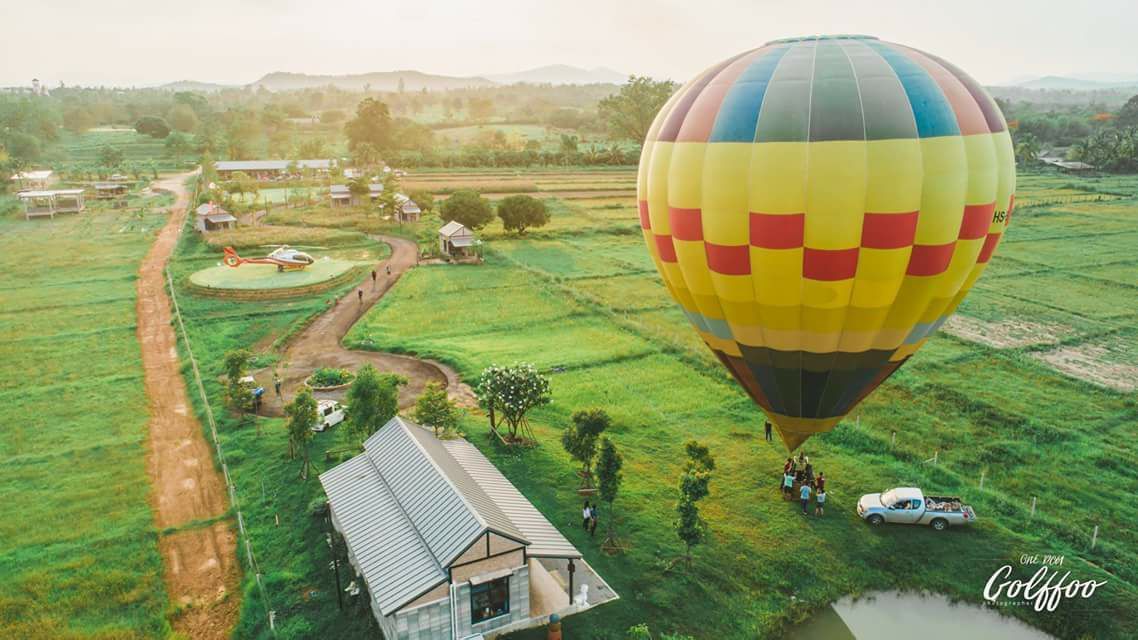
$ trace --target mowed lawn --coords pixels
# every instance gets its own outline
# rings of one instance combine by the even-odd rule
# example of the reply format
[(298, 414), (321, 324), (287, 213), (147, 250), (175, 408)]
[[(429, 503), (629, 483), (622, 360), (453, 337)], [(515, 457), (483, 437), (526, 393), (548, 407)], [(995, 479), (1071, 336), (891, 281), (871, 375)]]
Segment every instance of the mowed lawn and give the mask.
[[(566, 621), (567, 632), (577, 637), (618, 638), (634, 623), (649, 622), (655, 631), (681, 631), (700, 637), (777, 637), (787, 625), (842, 595), (886, 588), (926, 589), (977, 602), (991, 572), (1027, 553), (1063, 554), (1074, 576), (1108, 581), (1090, 604), (1072, 603), (1053, 613), (1037, 614), (1025, 607), (1004, 609), (1062, 637), (1127, 638), (1138, 625), (1138, 535), (1131, 524), (1138, 518), (1135, 430), (1138, 408), (1135, 398), (1064, 375), (1032, 357), (1034, 347), (998, 349), (941, 333), (864, 404), (854, 419), (804, 447), (830, 479), (830, 507), (824, 519), (806, 518), (777, 496), (777, 476), (786, 452), (761, 440), (761, 414), (726, 375), (674, 310), (629, 226), (636, 212), (602, 218), (607, 206), (556, 202), (553, 224), (518, 240), (489, 229), (486, 265), (414, 269), (350, 332), (347, 342), (365, 348), (410, 351), (453, 363), (468, 380), (489, 364), (529, 360), (549, 372), (555, 401), (532, 416), (541, 447), (523, 452), (502, 451), (488, 440), (484, 418), (469, 415), (464, 424), (472, 439), (578, 546), (625, 599)], [(1043, 267), (1048, 249), (1007, 244), (1013, 259), (996, 259), (969, 301), (1014, 320), (1022, 302), (1079, 319), (1073, 340), (1103, 336), (1104, 325), (1132, 334), (1138, 311), (1133, 285), (1104, 278), (1073, 278)], [(625, 456), (625, 482), (615, 516), (626, 553), (607, 557), (579, 528), (574, 467), (557, 440), (573, 410), (593, 405), (609, 410), (617, 423), (611, 435)], [(922, 528), (869, 529), (852, 512), (858, 495), (901, 484), (961, 495), (981, 514), (978, 527), (941, 534)], [(719, 461), (710, 497), (701, 506), (713, 532), (691, 571), (664, 568), (682, 551), (671, 525), (684, 442), (694, 437), (709, 445)], [(1072, 243), (1060, 265), (1112, 265), (1125, 258), (1102, 237), (1083, 244), (1060, 228), (1070, 221), (1049, 208), (1019, 211), (1008, 238), (1021, 227), (1040, 243)], [(1133, 199), (1100, 204), (1114, 209), (1099, 218), (1138, 233), (1138, 204)], [(1101, 527), (1096, 549), (1089, 550), (1094, 525)], [(1077, 207), (1096, 217), (1096, 203)]]
[(146, 470), (147, 408), (140, 351), (135, 332), (135, 281), (139, 263), (165, 219), (164, 215), (106, 211), (26, 221), (15, 211), (0, 220), (0, 255), (4, 256), (4, 274), (0, 284), (0, 492), (6, 502), (0, 521), (0, 638), (154, 638), (170, 632), (165, 615), (167, 603), (154, 523), (148, 500), (150, 486)]

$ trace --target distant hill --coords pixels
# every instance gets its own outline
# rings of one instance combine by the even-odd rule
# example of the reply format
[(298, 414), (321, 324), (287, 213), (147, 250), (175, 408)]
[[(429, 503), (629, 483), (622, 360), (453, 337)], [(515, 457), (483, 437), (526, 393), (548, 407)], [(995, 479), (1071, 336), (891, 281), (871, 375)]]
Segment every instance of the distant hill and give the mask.
[(594, 84), (599, 83), (622, 84), (627, 80), (628, 74), (601, 67), (587, 69), (561, 64), (554, 64), (513, 73), (493, 74), (484, 77), (501, 84), (514, 84), (518, 83), (563, 85), (570, 84)]
[(1022, 81), (1009, 85), (1026, 89), (1090, 91), (1131, 87), (1138, 87), (1138, 77), (1128, 78), (1120, 76), (1092, 78), (1076, 76), (1055, 76), (1051, 75)]
[(182, 80), (161, 85), (156, 88), (160, 89), (174, 91), (213, 92), (229, 88), (235, 88), (231, 85), (224, 85), (215, 83), (203, 82), (188, 80)]
[(405, 91), (418, 91), (425, 88), (429, 91), (465, 88), (473, 88), (495, 86), (494, 82), (482, 77), (458, 77), (428, 74), (412, 70), (340, 75), (312, 75), (299, 73), (279, 72), (270, 73), (249, 85), (254, 88), (264, 87), (271, 91), (283, 91), (323, 87), (331, 85), (344, 90), (361, 91), (368, 87), (373, 91), (397, 91), (402, 79)]

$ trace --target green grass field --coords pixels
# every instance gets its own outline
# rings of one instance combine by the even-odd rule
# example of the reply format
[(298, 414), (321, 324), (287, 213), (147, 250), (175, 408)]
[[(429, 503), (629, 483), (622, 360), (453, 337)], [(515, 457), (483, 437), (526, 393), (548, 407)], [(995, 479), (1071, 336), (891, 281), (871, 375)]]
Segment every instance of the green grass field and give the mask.
[[(1085, 349), (1111, 366), (1132, 365), (1137, 354), (1123, 345), (1137, 333), (1138, 309), (1126, 271), (1138, 261), (1116, 245), (1138, 231), (1136, 200), (1025, 207), (1017, 212), (1007, 242), (960, 312), (982, 327), (1029, 320), (1055, 327), (1060, 343), (1035, 341), (1028, 325), (1026, 344), (992, 346), (944, 331), (862, 405), (859, 418), (807, 443), (807, 452), (830, 479), (830, 508), (824, 519), (804, 518), (775, 489), (784, 450), (761, 441), (761, 414), (722, 371), (669, 299), (641, 245), (633, 202), (601, 198), (551, 201), (553, 223), (517, 239), (493, 225), (485, 231), (487, 262), (479, 266), (425, 266), (413, 270), (351, 331), (346, 342), (360, 348), (411, 352), (449, 362), (470, 380), (487, 364), (532, 361), (551, 375), (555, 401), (532, 416), (541, 447), (523, 452), (501, 451), (487, 438), (484, 418), (468, 414), (463, 428), (542, 511), (567, 534), (623, 599), (566, 621), (566, 633), (579, 638), (624, 638), (627, 627), (648, 620), (655, 631), (683, 631), (699, 637), (772, 637), (841, 595), (890, 588), (925, 589), (976, 602), (990, 573), (1024, 553), (1063, 553), (1075, 575), (1109, 581), (1093, 600), (1094, 613), (1067, 607), (1043, 616), (1022, 608), (1004, 609), (1064, 638), (1124, 638), (1138, 623), (1138, 546), (1134, 431), (1138, 410), (1133, 395), (1089, 383), (1045, 360), (1057, 349)], [(325, 298), (253, 304), (195, 298), (183, 290), (180, 297), (227, 450), (282, 637), (366, 637), (367, 613), (361, 609), (337, 612), (321, 521), (308, 514), (321, 495), (317, 482), (299, 483), (280, 420), (264, 420), (262, 434), (224, 414), (217, 376), (225, 349), (255, 345), (265, 365), (275, 357), (269, 346), (322, 310)], [(572, 410), (601, 405), (617, 420), (612, 436), (627, 459), (616, 523), (627, 552), (609, 557), (578, 529), (574, 469), (557, 440)], [(964, 495), (982, 517), (976, 528), (944, 533), (901, 527), (870, 531), (851, 511), (861, 493), (908, 483)], [(701, 506), (713, 532), (691, 571), (663, 569), (682, 549), (671, 529), (682, 443), (694, 437), (710, 445), (719, 462), (710, 496)], [(317, 208), (273, 211), (273, 225), (358, 228), (379, 224), (365, 216), (334, 215)], [(216, 259), (216, 251), (187, 238), (173, 265), (179, 279)], [(268, 637), (261, 601), (245, 597), (239, 637)], [(318, 435), (313, 450), (319, 471), (332, 465), (322, 454), (339, 446), (335, 431)], [(1069, 189), (1065, 175), (1027, 179), (1022, 199), (1037, 189)], [(1110, 179), (1110, 192), (1135, 191), (1136, 180)], [(1085, 227), (1108, 225), (1103, 235), (1075, 235), (1080, 216)], [(1098, 546), (1088, 550), (1093, 526), (1100, 525)], [(545, 174), (516, 180), (576, 180)], [(499, 176), (465, 175), (486, 182)]]
[(19, 212), (0, 217), (0, 252), (7, 260), (0, 290), (0, 330), (4, 345), (0, 368), (0, 491), (5, 497), (6, 516), (0, 525), (0, 638), (153, 638), (168, 635), (167, 603), (153, 517), (148, 501), (150, 486), (145, 466), (147, 418), (140, 350), (135, 335), (135, 282), (138, 265), (164, 220), (163, 215), (104, 211), (25, 222)]
[[(95, 129), (79, 134), (62, 131), (60, 144), (67, 163), (97, 166), (99, 154), (103, 147), (110, 146), (122, 151), (124, 159), (127, 163), (140, 163), (147, 166), (152, 161), (160, 171), (177, 170), (185, 167), (166, 151), (163, 140), (140, 134), (131, 129)], [(187, 161), (192, 159), (188, 155), (182, 160)]]

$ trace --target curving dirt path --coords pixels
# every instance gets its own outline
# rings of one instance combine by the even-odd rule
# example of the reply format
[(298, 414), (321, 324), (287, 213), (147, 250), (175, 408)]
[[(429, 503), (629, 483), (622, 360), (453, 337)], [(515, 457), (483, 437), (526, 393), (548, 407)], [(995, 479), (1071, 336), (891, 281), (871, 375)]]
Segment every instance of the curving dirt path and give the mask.
[(163, 557), (166, 588), (177, 609), (171, 621), (174, 630), (194, 639), (226, 639), (237, 620), (239, 601), (239, 569), (235, 554), (236, 538), (227, 519), (208, 525), (182, 526), (223, 516), (229, 507), (223, 478), (214, 466), (213, 452), (193, 411), (180, 369), (170, 303), (165, 286), (164, 268), (175, 247), (189, 207), (189, 196), (183, 184), (191, 174), (181, 174), (161, 180), (154, 188), (176, 194), (167, 221), (140, 266), (137, 287), (137, 335), (142, 348), (145, 387), (150, 413), (147, 464), (153, 487), (151, 497), (158, 529), (180, 528), (173, 532), (159, 535), (159, 550)]
[[(261, 411), (270, 415), (283, 415), (283, 403), (290, 400), (313, 370), (319, 367), (337, 367), (355, 369), (369, 362), (382, 372), (396, 373), (405, 376), (410, 382), (400, 390), (400, 408), (410, 407), (429, 381), (445, 385), (452, 400), (463, 406), (476, 406), (476, 399), (471, 389), (460, 381), (458, 374), (451, 368), (440, 363), (399, 354), (350, 350), (343, 347), (341, 341), (350, 329), (398, 280), (402, 274), (418, 264), (416, 242), (394, 236), (374, 235), (373, 239), (386, 243), (392, 248), (391, 256), (373, 266), (378, 276), (374, 285), (369, 276), (354, 289), (348, 292), (300, 333), (289, 341), (281, 355), (281, 363), (277, 369), (282, 381), (282, 397), (278, 398), (273, 391), (272, 368), (254, 374), (257, 382), (267, 390), (267, 399)], [(344, 391), (315, 394), (319, 397), (343, 398)], [(362, 290), (364, 295), (361, 303), (356, 290)]]

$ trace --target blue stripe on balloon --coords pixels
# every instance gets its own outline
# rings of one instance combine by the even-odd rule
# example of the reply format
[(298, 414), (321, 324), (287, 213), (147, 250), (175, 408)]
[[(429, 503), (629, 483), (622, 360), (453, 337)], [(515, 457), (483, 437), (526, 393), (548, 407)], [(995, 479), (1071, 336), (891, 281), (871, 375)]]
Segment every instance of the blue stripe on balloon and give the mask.
[(724, 98), (716, 117), (708, 142), (754, 142), (757, 123), (764, 96), (769, 82), (783, 55), (790, 49), (787, 45), (774, 48), (758, 57), (736, 80)]
[(723, 340), (734, 340), (734, 337), (728, 324), (725, 320), (712, 318), (708, 318), (696, 312), (683, 310), (688, 319), (701, 330)]
[(873, 49), (890, 65), (901, 82), (909, 100), (917, 125), (919, 138), (960, 135), (960, 130), (953, 109), (934, 79), (918, 64), (900, 52), (879, 41), (866, 40), (865, 44)]

